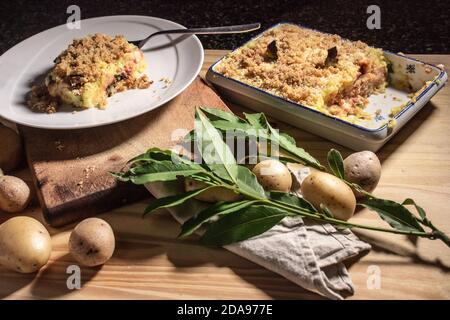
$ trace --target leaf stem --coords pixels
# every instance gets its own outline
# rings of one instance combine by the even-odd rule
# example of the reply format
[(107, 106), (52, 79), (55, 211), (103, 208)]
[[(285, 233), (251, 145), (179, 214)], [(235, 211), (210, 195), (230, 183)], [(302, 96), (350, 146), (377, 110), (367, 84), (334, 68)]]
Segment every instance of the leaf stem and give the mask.
[[(233, 186), (224, 184), (223, 187), (227, 188), (240, 193), (249, 198), (274, 206), (278, 208), (283, 209), (293, 214), (291, 215), (298, 215), (306, 217), (313, 219), (317, 221), (325, 221), (335, 225), (339, 225), (344, 226), (348, 228), (355, 228), (371, 230), (376, 231), (386, 232), (395, 234), (414, 235), (431, 239), (438, 238), (442, 240), (450, 247), (450, 239), (444, 234), (438, 230), (435, 232), (431, 233), (416, 231), (407, 231), (394, 229), (390, 229), (372, 226), (353, 223), (329, 217), (326, 216), (318, 212), (314, 213), (308, 210), (304, 210), (287, 204), (282, 204), (278, 202), (275, 202), (269, 199), (257, 198), (251, 195), (243, 193), (241, 190)], [(443, 237), (447, 237), (447, 241), (441, 238)]]
[[(309, 211), (300, 209), (295, 209), (291, 207), (272, 202), (273, 201), (268, 200), (271, 204), (279, 208), (281, 208), (296, 214), (320, 221), (325, 221), (335, 225), (341, 225), (350, 228), (356, 228), (372, 230), (377, 231), (387, 232), (396, 234), (413, 235), (429, 238), (439, 237), (437, 234), (417, 231), (407, 231), (394, 229), (390, 229), (372, 226), (366, 225), (357, 224), (333, 218), (320, 214), (321, 213), (314, 214)], [(450, 246), (450, 241), (449, 243), (445, 242)]]
[(418, 218), (416, 217), (417, 220), (424, 225), (428, 227), (432, 230), (432, 239), (439, 239), (445, 243), (449, 248), (450, 246), (450, 237), (448, 236), (443, 232), (438, 229), (430, 220), (425, 217), (425, 219)]

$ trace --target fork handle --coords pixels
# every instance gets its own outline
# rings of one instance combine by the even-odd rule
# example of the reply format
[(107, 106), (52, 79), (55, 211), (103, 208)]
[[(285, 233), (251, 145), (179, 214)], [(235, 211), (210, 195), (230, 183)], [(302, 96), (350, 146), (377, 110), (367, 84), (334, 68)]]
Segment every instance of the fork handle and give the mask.
[(260, 28), (260, 23), (252, 23), (254, 24), (249, 24), (229, 26), (214, 27), (200, 28), (178, 29), (166, 30), (159, 31), (154, 33), (150, 35), (146, 38), (140, 41), (138, 47), (142, 48), (149, 39), (153, 37), (158, 35), (169, 34), (224, 34), (241, 33), (248, 32), (256, 30)]

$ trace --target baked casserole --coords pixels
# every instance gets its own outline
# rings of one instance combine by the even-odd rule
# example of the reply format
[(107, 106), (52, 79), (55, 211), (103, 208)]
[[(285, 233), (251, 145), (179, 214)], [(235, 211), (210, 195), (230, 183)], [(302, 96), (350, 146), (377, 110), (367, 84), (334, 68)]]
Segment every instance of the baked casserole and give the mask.
[(269, 29), (260, 36), (229, 54), (219, 63), (213, 67), (215, 71), (227, 77), (306, 106), (336, 117), (348, 119), (354, 118), (363, 119), (371, 117), (363, 110), (368, 103), (368, 98), (371, 94), (384, 92), (387, 85), (388, 75), (388, 63), (381, 49), (373, 48), (360, 41), (351, 41), (343, 39), (339, 36), (321, 33), (316, 31), (289, 24), (282, 24), (275, 28)]
[(104, 34), (95, 34), (79, 39), (75, 39), (72, 44), (55, 59), (55, 64), (46, 77), (44, 85), (33, 87), (28, 104), (31, 108), (38, 111), (55, 112), (61, 103), (68, 104), (80, 108), (105, 107), (107, 103), (107, 98), (113, 94), (128, 89), (141, 88), (148, 88), (151, 82), (145, 74), (146, 64), (142, 51), (128, 41), (122, 36), (111, 37)]

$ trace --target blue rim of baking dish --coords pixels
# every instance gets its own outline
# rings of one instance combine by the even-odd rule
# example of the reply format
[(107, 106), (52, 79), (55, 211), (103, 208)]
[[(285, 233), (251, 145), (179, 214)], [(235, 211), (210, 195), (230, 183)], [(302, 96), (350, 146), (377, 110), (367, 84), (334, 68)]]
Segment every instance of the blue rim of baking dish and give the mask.
[[(350, 122), (343, 119), (326, 114), (318, 110), (299, 103), (294, 102), (285, 98), (281, 97), (259, 88), (245, 83), (241, 81), (228, 77), (214, 70), (214, 67), (222, 61), (227, 56), (225, 55), (209, 67), (208, 71), (219, 77), (226, 79), (243, 86), (252, 89), (276, 99), (286, 102), (296, 107), (300, 107), (307, 111), (310, 111), (319, 115), (324, 116), (330, 119), (355, 128), (368, 132), (379, 132), (387, 129), (388, 124), (387, 122), (379, 128), (372, 129), (356, 124)], [(409, 100), (407, 105), (396, 115), (392, 118), (397, 120), (406, 112), (410, 109), (427, 93), (435, 86), (439, 89), (436, 93), (443, 87), (443, 84), (440, 88), (438, 82), (442, 80), (446, 74), (446, 71), (441, 69), (435, 65), (413, 58), (398, 53), (394, 53), (383, 49), (383, 52), (391, 54), (429, 66), (439, 71), (439, 75), (434, 78), (431, 82), (419, 95), (415, 97), (415, 102)], [(279, 22), (256, 35), (246, 42), (231, 51), (230, 53), (234, 52), (260, 37), (266, 32), (282, 25), (292, 25), (311, 30), (325, 34), (332, 35), (329, 33), (323, 32), (319, 30), (307, 27), (299, 24), (288, 22)], [(343, 38), (342, 39), (351, 41), (349, 39)]]

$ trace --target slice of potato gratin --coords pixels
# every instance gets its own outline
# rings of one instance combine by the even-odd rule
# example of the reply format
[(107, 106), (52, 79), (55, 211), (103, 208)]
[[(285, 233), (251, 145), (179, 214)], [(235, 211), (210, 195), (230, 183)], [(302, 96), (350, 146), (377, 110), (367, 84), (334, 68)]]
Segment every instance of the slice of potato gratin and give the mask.
[(122, 36), (111, 37), (103, 34), (96, 34), (79, 39), (75, 39), (71, 45), (55, 59), (55, 65), (45, 78), (45, 85), (33, 87), (28, 104), (31, 109), (38, 111), (51, 113), (56, 112), (59, 105), (63, 103), (82, 108), (88, 108), (97, 107), (103, 109), (107, 103), (107, 98), (117, 92), (138, 88), (142, 89), (147, 88), (152, 83), (144, 73), (146, 65), (142, 51), (128, 41)]

